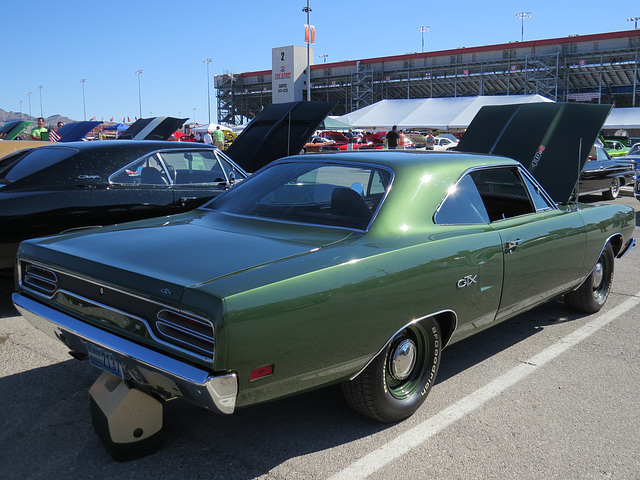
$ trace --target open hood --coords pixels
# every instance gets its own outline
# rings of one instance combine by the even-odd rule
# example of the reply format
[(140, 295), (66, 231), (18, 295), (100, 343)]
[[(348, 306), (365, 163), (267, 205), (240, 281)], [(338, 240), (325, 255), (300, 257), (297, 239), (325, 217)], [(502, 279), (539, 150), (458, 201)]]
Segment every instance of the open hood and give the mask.
[(317, 130), (318, 126), (336, 104), (335, 102), (291, 102), (267, 105), (247, 126), (227, 149), (225, 153), (246, 171), (252, 173), (273, 161), (282, 157), (297, 154), (301, 151), (307, 140)]
[(173, 117), (160, 116), (143, 119), (139, 119), (123, 132), (119, 139), (148, 140), (168, 140), (173, 133), (181, 128), (188, 118), (181, 119)]
[(57, 134), (61, 137), (57, 142), (72, 142), (81, 140), (97, 126), (101, 124), (101, 121), (82, 121), (65, 124), (57, 130)]
[(0, 138), (7, 140), (13, 140), (29, 126), (34, 122), (31, 121), (12, 121), (4, 124), (0, 129)]
[(499, 155), (517, 160), (529, 170), (545, 189), (555, 202), (563, 204), (569, 201), (591, 148), (611, 109), (612, 105), (603, 105), (568, 103), (533, 103), (516, 105), (484, 106), (476, 114), (456, 149), (458, 151)]

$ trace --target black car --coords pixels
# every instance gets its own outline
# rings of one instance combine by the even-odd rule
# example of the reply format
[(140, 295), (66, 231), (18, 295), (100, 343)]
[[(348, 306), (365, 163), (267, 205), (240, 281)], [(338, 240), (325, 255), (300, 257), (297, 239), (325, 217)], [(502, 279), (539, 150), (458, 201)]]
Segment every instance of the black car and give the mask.
[(617, 198), (622, 186), (633, 185), (635, 170), (635, 163), (623, 157), (611, 157), (600, 144), (595, 144), (592, 148), (579, 180), (579, 195), (585, 195), (597, 193), (601, 193), (604, 198), (610, 200)]
[(99, 226), (182, 212), (195, 208), (247, 176), (244, 170), (215, 147), (198, 143), (151, 141), (97, 141), (56, 144), (17, 152), (0, 159), (0, 268), (11, 268), (19, 242), (25, 239), (57, 233), (80, 227)]

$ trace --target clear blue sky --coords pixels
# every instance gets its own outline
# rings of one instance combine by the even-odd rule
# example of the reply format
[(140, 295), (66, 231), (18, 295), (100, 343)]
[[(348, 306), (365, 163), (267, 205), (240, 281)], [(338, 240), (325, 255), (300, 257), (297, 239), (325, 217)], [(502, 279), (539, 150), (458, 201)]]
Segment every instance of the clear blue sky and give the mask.
[[(137, 69), (143, 71), (139, 76), (143, 117), (163, 115), (189, 117), (200, 123), (208, 122), (206, 58), (212, 58), (209, 68), (211, 79), (211, 120), (216, 120), (216, 102), (213, 75), (232, 71), (237, 73), (271, 69), (271, 48), (292, 45), (304, 45), (305, 0), (245, 0), (227, 1), (200, 0), (196, 2), (133, 0), (126, 2), (66, 0), (58, 2), (31, 0), (26, 3), (4, 0), (1, 6), (3, 47), (0, 51), (0, 108), (40, 116), (41, 108), (45, 117), (58, 114), (82, 121), (86, 104), (86, 118), (122, 120), (140, 115)], [(521, 37), (521, 22), (515, 14), (531, 11), (531, 18), (524, 19), (525, 41), (634, 29), (634, 24), (626, 18), (640, 16), (640, 1), (621, 0), (611, 3), (593, 1), (541, 0), (479, 2), (468, 0), (446, 2), (370, 0), (366, 1), (310, 0), (312, 25), (316, 28), (315, 63), (322, 63), (321, 54), (328, 55), (327, 62), (401, 54), (421, 51), (420, 26), (431, 26), (425, 35), (425, 52), (518, 41)]]

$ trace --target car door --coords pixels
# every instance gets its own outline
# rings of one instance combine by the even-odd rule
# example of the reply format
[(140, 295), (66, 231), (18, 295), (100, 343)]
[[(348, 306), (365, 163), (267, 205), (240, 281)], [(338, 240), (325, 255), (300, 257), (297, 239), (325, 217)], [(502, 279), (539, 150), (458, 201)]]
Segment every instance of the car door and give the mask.
[(196, 208), (226, 190), (237, 181), (242, 179), (243, 175), (236, 171), (235, 167), (211, 149), (196, 150), (190, 149), (183, 150), (167, 150), (159, 154), (167, 168), (171, 172), (172, 188), (177, 208), (187, 211)]
[(502, 243), (504, 266), (502, 294), (496, 320), (504, 319), (565, 291), (573, 285), (580, 276), (584, 260), (586, 241), (583, 221), (578, 213), (568, 208), (559, 208), (554, 205), (538, 185), (519, 167), (481, 169), (472, 175), (486, 207), (493, 229), (499, 233)]

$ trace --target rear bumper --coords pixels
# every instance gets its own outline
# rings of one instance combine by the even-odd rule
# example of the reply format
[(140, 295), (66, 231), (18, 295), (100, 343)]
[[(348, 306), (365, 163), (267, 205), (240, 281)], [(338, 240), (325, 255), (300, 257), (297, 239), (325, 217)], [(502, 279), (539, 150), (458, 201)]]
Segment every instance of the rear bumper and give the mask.
[(80, 321), (57, 310), (53, 309), (19, 293), (13, 293), (12, 298), (14, 304), (24, 318), (36, 328), (41, 331), (65, 344), (76, 357), (86, 358), (88, 354), (88, 343), (98, 346), (112, 354), (121, 365), (125, 380), (130, 380), (144, 389), (160, 395), (163, 399), (181, 398), (219, 413), (230, 414), (235, 410), (238, 387), (237, 377), (234, 373), (217, 376), (213, 376), (207, 371), (163, 354)]

